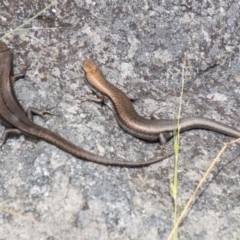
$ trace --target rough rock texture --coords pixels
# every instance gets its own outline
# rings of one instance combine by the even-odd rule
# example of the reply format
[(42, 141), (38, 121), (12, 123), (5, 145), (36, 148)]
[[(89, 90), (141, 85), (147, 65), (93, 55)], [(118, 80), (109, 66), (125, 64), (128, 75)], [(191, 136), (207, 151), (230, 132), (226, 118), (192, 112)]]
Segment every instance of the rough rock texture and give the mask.
[[(54, 110), (60, 116), (50, 116), (47, 122), (37, 117), (34, 121), (62, 135), (84, 148), (109, 157), (120, 157), (134, 162), (163, 154), (157, 143), (147, 143), (131, 136), (119, 128), (111, 111), (106, 107), (89, 102), (82, 103), (81, 97), (90, 92), (84, 81), (82, 63), (84, 59), (89, 58), (97, 62), (108, 80), (132, 97), (139, 98), (135, 105), (138, 113), (147, 117), (157, 108), (161, 118), (175, 118), (177, 114), (182, 83), (184, 79), (182, 116), (205, 116), (239, 128), (240, 105), (239, 2), (234, 0), (224, 1), (186, 1), (147, 1), (64, 0), (59, 2), (24, 28), (4, 40), (8, 45), (14, 55), (14, 73), (20, 72), (25, 63), (32, 63), (26, 77), (15, 83), (16, 96), (24, 107), (56, 106)], [(65, 239), (98, 240), (117, 239), (126, 240), (167, 239), (172, 227), (173, 209), (170, 186), (173, 176), (173, 158), (145, 168), (135, 169), (102, 166), (78, 159), (39, 139), (21, 136), (10, 138), (0, 152), (0, 239), (46, 239), (50, 240)], [(228, 149), (215, 168), (181, 226), (179, 230), (179, 239), (238, 239), (240, 234), (239, 177), (239, 144)], [(181, 135), (181, 151), (179, 163), (179, 208), (182, 209), (214, 157), (225, 143), (231, 139), (223, 135), (203, 130), (192, 130)], [(5, 0), (0, 2), (0, 31), (2, 35), (8, 31), (17, 27), (36, 14), (47, 5), (46, 1), (15, 1)], [(168, 144), (169, 152), (173, 147), (173, 140)], [(4, 131), (4, 125), (0, 124), (0, 131)]]

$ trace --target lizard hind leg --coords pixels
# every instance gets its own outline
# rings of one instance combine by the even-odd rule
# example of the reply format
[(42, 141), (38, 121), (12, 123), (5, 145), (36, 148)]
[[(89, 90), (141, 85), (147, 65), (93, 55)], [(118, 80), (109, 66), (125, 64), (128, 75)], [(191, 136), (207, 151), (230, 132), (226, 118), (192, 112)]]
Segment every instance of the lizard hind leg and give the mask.
[(171, 132), (161, 132), (163, 133), (159, 133), (159, 139), (160, 145), (164, 145), (173, 137), (173, 133)]
[(10, 129), (6, 129), (2, 134), (1, 139), (0, 137), (1, 142), (0, 146), (2, 146), (6, 141), (10, 134), (21, 134), (23, 133), (19, 130), (15, 128), (8, 128)]
[(26, 111), (28, 117), (32, 122), (33, 120), (33, 115), (37, 115), (41, 117), (46, 121), (47, 119), (45, 116), (45, 114), (54, 115), (54, 116), (58, 116), (60, 115), (51, 112), (50, 110), (54, 108), (55, 108), (55, 106), (50, 108), (45, 108), (41, 107), (41, 109), (38, 109), (29, 107)]

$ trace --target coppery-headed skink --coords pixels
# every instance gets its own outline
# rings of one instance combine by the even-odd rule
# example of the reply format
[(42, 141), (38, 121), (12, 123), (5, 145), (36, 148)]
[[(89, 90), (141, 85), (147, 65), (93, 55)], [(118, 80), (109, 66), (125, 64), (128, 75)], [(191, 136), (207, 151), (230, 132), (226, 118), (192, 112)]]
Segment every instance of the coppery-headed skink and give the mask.
[(199, 117), (181, 118), (178, 127), (177, 120), (168, 120), (148, 119), (141, 116), (136, 112), (130, 99), (119, 89), (106, 80), (106, 79), (95, 62), (86, 59), (83, 66), (86, 76), (86, 80), (92, 91), (96, 94), (97, 98), (88, 98), (89, 100), (97, 102), (106, 103), (113, 111), (119, 125), (127, 132), (138, 138), (150, 141), (158, 141), (162, 144), (164, 144), (173, 136), (173, 132), (180, 128), (180, 133), (191, 129), (205, 129), (220, 133), (235, 138), (240, 138), (240, 131), (224, 124), (215, 121), (210, 119)]
[(106, 165), (111, 165), (127, 167), (137, 167), (146, 166), (159, 161), (168, 157), (172, 155), (172, 153), (159, 159), (138, 162), (134, 162), (124, 161), (120, 159), (113, 160), (105, 157), (94, 154), (81, 148), (57, 134), (47, 129), (36, 124), (32, 120), (32, 113), (37, 114), (41, 116), (46, 112), (33, 109), (29, 109), (26, 114), (22, 107), (16, 98), (14, 92), (13, 85), (13, 81), (16, 80), (16, 77), (12, 76), (12, 55), (8, 48), (4, 43), (0, 41), (0, 116), (11, 128), (5, 130), (2, 136), (2, 142), (6, 142), (5, 141), (7, 137), (10, 133), (24, 134), (34, 136), (42, 139), (64, 150), (69, 153), (78, 157), (89, 161)]

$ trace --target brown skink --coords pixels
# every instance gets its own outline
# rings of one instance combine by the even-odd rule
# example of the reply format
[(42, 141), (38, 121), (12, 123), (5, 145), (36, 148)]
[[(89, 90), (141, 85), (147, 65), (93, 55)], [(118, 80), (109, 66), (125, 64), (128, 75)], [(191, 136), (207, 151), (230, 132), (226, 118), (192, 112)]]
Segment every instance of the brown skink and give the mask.
[(113, 160), (105, 157), (94, 154), (79, 147), (57, 134), (47, 129), (36, 124), (32, 120), (32, 113), (37, 114), (41, 116), (46, 112), (35, 109), (28, 109), (27, 114), (25, 112), (15, 96), (13, 86), (13, 81), (16, 80), (16, 77), (12, 76), (12, 55), (8, 48), (4, 43), (0, 41), (0, 116), (11, 128), (5, 130), (2, 136), (2, 142), (5, 142), (7, 137), (11, 133), (24, 134), (34, 136), (44, 140), (64, 150), (65, 151), (82, 159), (101, 164), (128, 167), (137, 167), (146, 166), (154, 163), (159, 161), (172, 155), (172, 153), (159, 159), (138, 162), (134, 162), (124, 161), (120, 159)]
[[(97, 65), (97, 64), (88, 59), (84, 61), (84, 69), (86, 77), (86, 80), (92, 91), (96, 94), (97, 98), (87, 98), (92, 101), (104, 103), (112, 109), (119, 125), (127, 132), (138, 138), (150, 141), (158, 141), (162, 144), (165, 144), (168, 140), (172, 138), (173, 134), (178, 128), (177, 120), (170, 120), (148, 119), (141, 116), (136, 112), (130, 99), (121, 90), (117, 88), (108, 81), (106, 79)], [(224, 124), (215, 121), (210, 119), (199, 117), (192, 117), (188, 118), (182, 118), (179, 123), (180, 133), (192, 129), (205, 129), (220, 133), (235, 138), (240, 138), (240, 131)]]

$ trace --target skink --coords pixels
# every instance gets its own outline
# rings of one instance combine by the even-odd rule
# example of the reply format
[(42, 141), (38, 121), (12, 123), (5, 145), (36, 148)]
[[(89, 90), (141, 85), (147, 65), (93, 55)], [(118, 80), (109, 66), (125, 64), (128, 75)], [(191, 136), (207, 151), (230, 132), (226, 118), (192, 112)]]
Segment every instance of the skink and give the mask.
[(12, 76), (12, 54), (4, 43), (0, 41), (0, 116), (6, 123), (13, 128), (6, 129), (2, 136), (2, 142), (5, 142), (7, 137), (11, 133), (19, 134), (22, 133), (28, 135), (34, 136), (42, 139), (64, 150), (69, 153), (78, 157), (89, 161), (106, 165), (110, 165), (132, 167), (137, 167), (144, 166), (152, 164), (172, 155), (172, 153), (159, 159), (157, 159), (139, 162), (129, 162), (118, 159), (114, 160), (109, 159), (105, 157), (94, 154), (79, 147), (57, 134), (47, 129), (36, 124), (32, 120), (32, 113), (37, 114), (41, 116), (46, 112), (33, 109), (29, 109), (26, 114), (22, 107), (16, 98), (14, 92), (13, 86), (13, 82), (17, 78)]
[[(88, 59), (84, 61), (84, 69), (86, 77), (86, 80), (92, 91), (96, 94), (97, 98), (89, 98), (89, 100), (105, 103), (111, 108), (114, 114), (119, 125), (127, 132), (138, 138), (143, 139), (149, 141), (158, 141), (162, 144), (164, 144), (173, 136), (173, 132), (177, 130), (178, 126), (177, 124), (177, 120), (169, 120), (147, 119), (139, 115), (135, 110), (132, 104), (131, 99), (126, 96), (121, 90), (117, 88), (108, 81), (106, 79), (99, 68), (98, 68), (97, 64), (92, 61)], [(232, 137), (236, 138), (240, 138), (240, 131), (221, 123), (206, 118), (198, 117), (192, 117), (188, 118), (182, 118), (179, 123), (180, 133), (192, 129), (204, 129), (209, 130), (223, 134)]]

